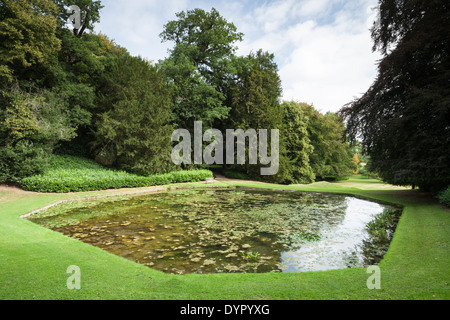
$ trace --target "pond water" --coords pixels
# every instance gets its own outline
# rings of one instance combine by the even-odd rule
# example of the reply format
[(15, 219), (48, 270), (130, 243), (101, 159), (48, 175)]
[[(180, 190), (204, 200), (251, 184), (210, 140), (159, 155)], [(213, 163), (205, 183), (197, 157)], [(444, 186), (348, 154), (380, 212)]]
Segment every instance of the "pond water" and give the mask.
[[(188, 189), (109, 200), (78, 202), (56, 206), (30, 218), (34, 222), (112, 253), (162, 271), (176, 274), (234, 272), (297, 272), (362, 267), (377, 264), (386, 252), (402, 209), (348, 196), (326, 194), (242, 189)], [(386, 210), (391, 208), (395, 223), (391, 224), (382, 238), (368, 232), (366, 225)]]

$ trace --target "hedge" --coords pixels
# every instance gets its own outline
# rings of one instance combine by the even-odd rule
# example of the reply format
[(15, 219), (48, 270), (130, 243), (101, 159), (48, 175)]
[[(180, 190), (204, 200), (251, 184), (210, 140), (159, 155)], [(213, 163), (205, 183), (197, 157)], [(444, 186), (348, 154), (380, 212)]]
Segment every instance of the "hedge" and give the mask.
[(439, 193), (437, 197), (438, 198), (440, 202), (449, 207), (450, 207), (450, 186), (446, 189), (444, 190)]
[(147, 176), (141, 176), (121, 171), (110, 169), (100, 165), (91, 160), (69, 156), (54, 156), (51, 165), (51, 169), (44, 173), (28, 177), (21, 180), (20, 184), (23, 189), (28, 191), (45, 192), (54, 192), (58, 193), (88, 191), (96, 191), (110, 189), (145, 187), (175, 183), (191, 182), (202, 181), (209, 177), (213, 177), (213, 173), (208, 170), (179, 171), (163, 174)]

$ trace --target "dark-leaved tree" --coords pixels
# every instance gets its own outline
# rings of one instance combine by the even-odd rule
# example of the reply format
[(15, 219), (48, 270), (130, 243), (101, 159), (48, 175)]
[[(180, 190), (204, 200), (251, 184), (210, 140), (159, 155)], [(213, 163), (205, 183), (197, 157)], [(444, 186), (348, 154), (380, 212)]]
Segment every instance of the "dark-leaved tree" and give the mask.
[(360, 98), (346, 106), (341, 111), (347, 121), (347, 134), (352, 139), (360, 138), (365, 151), (371, 158), (371, 169), (377, 172), (387, 182), (398, 185), (417, 185), (426, 190), (437, 190), (446, 186), (450, 181), (450, 36), (450, 2), (442, 0), (431, 0), (427, 1), (415, 0), (379, 0), (379, 19), (372, 28), (372, 35), (374, 42), (374, 51), (379, 50), (384, 56), (378, 66), (378, 77), (368, 91)]
[(98, 116), (95, 125), (95, 135), (94, 150), (98, 161), (128, 171), (144, 175), (166, 172), (171, 165), (170, 157), (171, 151), (171, 136), (173, 129), (170, 124), (171, 116), (171, 93), (167, 85), (165, 76), (162, 71), (143, 58), (125, 55), (115, 59), (114, 63), (104, 72), (102, 82), (106, 100), (99, 100), (100, 104), (105, 103), (109, 104), (109, 109)]

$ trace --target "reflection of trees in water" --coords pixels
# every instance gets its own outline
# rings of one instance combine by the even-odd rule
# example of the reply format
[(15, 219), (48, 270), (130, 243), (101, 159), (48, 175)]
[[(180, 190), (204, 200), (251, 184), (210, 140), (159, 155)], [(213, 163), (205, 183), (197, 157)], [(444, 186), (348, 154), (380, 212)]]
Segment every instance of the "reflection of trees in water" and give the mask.
[(361, 259), (360, 261), (361, 254), (361, 250), (360, 246), (355, 246), (353, 249), (348, 251), (342, 252), (342, 260), (344, 264), (345, 264), (347, 268), (361, 267)]
[[(64, 217), (77, 216), (81, 211), (94, 210), (92, 218), (81, 221), (76, 225), (67, 225), (58, 229), (58, 231), (116, 254), (165, 272), (174, 273), (249, 272), (260, 272), (281, 271), (280, 264), (282, 254), (292, 243), (292, 235), (301, 232), (321, 233), (342, 223), (346, 215), (347, 201), (345, 196), (314, 193), (310, 193), (256, 190), (236, 190), (232, 191), (228, 190), (187, 190), (141, 196), (123, 200), (101, 203), (89, 208), (78, 208), (64, 213)], [(349, 267), (353, 266), (355, 253), (351, 252), (346, 255)], [(247, 258), (251, 252), (258, 253), (258, 259), (253, 260)], [(370, 245), (364, 245), (363, 250), (370, 251)], [(51, 218), (57, 220), (58, 216)]]
[(388, 237), (378, 237), (369, 233), (367, 238), (363, 240), (362, 245), (361, 243), (360, 248), (364, 261), (364, 266), (366, 267), (377, 264), (381, 261), (388, 250), (397, 226), (399, 220), (402, 212), (402, 209), (392, 206), (394, 216), (393, 219), (393, 224), (386, 230)]
[(310, 232), (317, 234), (321, 234), (321, 231), (330, 229), (342, 223), (346, 214), (347, 204), (346, 197), (342, 196), (331, 195), (325, 194), (307, 193), (303, 193), (298, 196), (300, 197), (295, 197), (289, 205), (292, 209), (291, 214), (297, 217), (294, 221), (298, 220), (300, 227), (299, 231)]

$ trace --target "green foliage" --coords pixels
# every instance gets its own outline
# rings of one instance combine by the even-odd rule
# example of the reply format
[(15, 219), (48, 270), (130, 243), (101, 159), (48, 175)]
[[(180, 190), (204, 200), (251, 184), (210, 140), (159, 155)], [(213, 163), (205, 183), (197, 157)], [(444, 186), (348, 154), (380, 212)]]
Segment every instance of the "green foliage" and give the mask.
[(193, 62), (187, 56), (182, 55), (175, 57), (170, 57), (161, 64), (162, 69), (171, 82), (174, 101), (173, 124), (178, 128), (192, 129), (195, 121), (201, 121), (206, 125), (211, 126), (215, 119), (223, 119), (227, 117), (229, 109), (223, 105), (224, 98), (223, 94), (216, 90), (215, 86), (206, 82), (203, 76), (197, 70)]
[(114, 64), (105, 72), (102, 91), (107, 95), (105, 100), (99, 102), (104, 105), (110, 104), (110, 109), (99, 115), (95, 125), (95, 138), (94, 149), (97, 157), (101, 162), (113, 165), (118, 168), (140, 174), (166, 173), (170, 168), (171, 164), (170, 158), (171, 136), (173, 129), (170, 125), (171, 115), (171, 94), (166, 85), (166, 79), (163, 73), (156, 67), (144, 59), (128, 56), (124, 56), (115, 59)]
[(49, 157), (49, 154), (45, 147), (32, 144), (32, 142), (28, 140), (21, 140), (13, 146), (8, 145), (6, 146), (2, 146), (0, 150), (0, 183), (5, 182), (13, 182), (20, 181), (21, 178), (40, 173), (46, 168)]
[(446, 189), (438, 193), (437, 198), (438, 198), (440, 202), (449, 207), (450, 207), (450, 186)]
[(2, 160), (0, 172), (3, 181), (8, 180), (14, 181), (27, 175), (41, 172), (45, 167), (45, 163), (49, 153), (62, 141), (68, 141), (76, 137), (76, 131), (79, 126), (89, 123), (91, 114), (77, 104), (70, 104), (70, 96), (64, 96), (66, 93), (55, 87), (53, 91), (38, 89), (33, 93), (25, 93), (16, 86), (12, 86), (8, 92), (3, 91), (0, 96), (0, 156)]
[(205, 180), (208, 177), (212, 177), (212, 172), (208, 170), (181, 171), (158, 175), (142, 176), (128, 173), (124, 171), (113, 170), (103, 166), (89, 159), (75, 157), (71, 156), (53, 155), (50, 162), (50, 168), (42, 174), (26, 177), (20, 181), (20, 185), (24, 190), (40, 192), (55, 192), (59, 193), (102, 190), (111, 189), (139, 187), (144, 187), (174, 183), (192, 182)]
[(241, 255), (245, 260), (249, 261), (258, 262), (260, 259), (260, 255), (259, 253), (252, 250), (250, 252), (246, 253), (241, 253)]
[[(265, 179), (265, 181), (281, 183), (310, 183), (316, 178), (348, 176), (346, 144), (341, 141), (342, 122), (333, 115), (321, 115), (292, 102), (280, 104), (282, 90), (274, 55), (260, 50), (243, 57), (237, 57), (235, 43), (242, 40), (243, 34), (238, 32), (234, 24), (227, 21), (214, 8), (209, 12), (199, 9), (177, 13), (177, 20), (169, 21), (160, 35), (163, 41), (171, 41), (175, 44), (168, 58), (156, 66), (139, 57), (132, 57), (129, 53), (102, 34), (89, 33), (100, 19), (101, 2), (97, 0), (9, 0), (0, 2), (0, 130), (0, 181), (17, 181), (31, 175), (35, 176), (30, 180), (41, 190), (67, 190), (67, 185), (76, 190), (85, 190), (87, 180), (92, 179), (92, 188), (145, 185), (151, 182), (142, 180), (142, 176), (169, 172), (174, 169), (170, 156), (172, 126), (192, 129), (194, 120), (203, 121), (205, 130), (212, 126), (221, 129), (280, 129), (280, 169), (277, 176), (260, 177), (261, 165), (235, 165), (227, 168), (232, 177)], [(120, 170), (99, 175), (74, 177), (70, 172), (60, 186), (50, 173), (35, 178), (47, 168), (49, 155), (55, 151), (93, 157), (98, 162)], [(78, 30), (69, 30), (65, 25), (70, 14), (65, 10), (72, 5), (80, 6), (82, 27)], [(162, 175), (152, 183), (189, 179), (190, 172), (173, 177)], [(101, 175), (106, 181), (102, 184), (99, 179)], [(123, 171), (137, 174), (132, 176)]]
[(245, 180), (249, 179), (249, 178), (245, 173), (233, 171), (234, 170), (224, 170), (223, 173), (226, 178), (232, 179), (236, 179)]
[(260, 50), (255, 53), (252, 53), (245, 57), (236, 58), (236, 62), (238, 72), (237, 76), (237, 80), (230, 89), (231, 105), (232, 109), (230, 113), (231, 122), (236, 128), (249, 129), (247, 128), (260, 129), (280, 129), (283, 120), (279, 100), (282, 94), (281, 81), (278, 72), (278, 67), (274, 60), (275, 58), (273, 54)]
[(286, 152), (284, 156), (286, 161), (281, 168), (280, 179), (279, 177), (280, 182), (289, 184), (310, 183), (314, 182), (315, 178), (315, 175), (310, 165), (309, 157), (312, 153), (314, 149), (311, 145), (307, 130), (308, 120), (299, 104), (295, 102), (285, 102), (282, 104), (283, 112), (283, 121), (282, 138)]
[(37, 68), (50, 69), (53, 61), (60, 47), (61, 41), (56, 37), (57, 20), (54, 15), (57, 10), (56, 4), (49, 0), (5, 0), (1, 2), (0, 13), (0, 84), (3, 82), (11, 82), (16, 77), (29, 79), (31, 74), (36, 73), (43, 74), (43, 70), (36, 71)]
[(367, 166), (361, 166), (358, 172), (359, 175), (364, 176), (370, 178), (380, 179), (379, 178), (379, 176), (375, 173), (371, 171), (369, 165), (365, 165)]
[(301, 246), (302, 243), (307, 242), (313, 242), (318, 241), (321, 239), (320, 235), (314, 233), (308, 232), (297, 232), (292, 234), (291, 234), (289, 238), (290, 238), (291, 245), (297, 246)]
[(72, 109), (62, 103), (61, 99), (52, 92), (45, 90), (32, 94), (22, 92), (17, 86), (12, 86), (9, 93), (3, 92), (0, 98), (0, 157), (2, 161), (0, 172), (2, 181), (15, 181), (28, 175), (40, 172), (46, 167), (46, 160), (58, 141), (66, 141), (73, 138), (78, 125), (89, 120), (89, 115), (75, 105)]
[(310, 164), (318, 180), (334, 179), (340, 177), (348, 177), (353, 173), (354, 167), (352, 160), (353, 155), (349, 152), (350, 146), (345, 140), (345, 127), (341, 118), (332, 113), (322, 114), (309, 105), (302, 103), (300, 105), (309, 121), (308, 124), (308, 132), (309, 138), (314, 150), (310, 157)]
[[(278, 68), (274, 60), (274, 55), (260, 50), (258, 52), (250, 54), (246, 57), (235, 58), (235, 62), (237, 71), (237, 79), (228, 90), (229, 101), (231, 108), (229, 120), (224, 123), (229, 128), (237, 128), (245, 130), (254, 129), (259, 134), (258, 129), (264, 129), (269, 130), (282, 128), (283, 118), (279, 101), (282, 91), (280, 78), (278, 74)], [(236, 171), (241, 171), (250, 177), (255, 178), (261, 178), (260, 173), (261, 164), (251, 165), (247, 159), (245, 165), (235, 165), (230, 167)], [(274, 176), (265, 176), (266, 180), (276, 179)], [(283, 154), (282, 144), (280, 142), (280, 154)], [(271, 150), (271, 144), (268, 140), (268, 150)], [(245, 156), (248, 158), (248, 151)]]
[(59, 55), (59, 59), (61, 67), (64, 71), (61, 77), (63, 80), (92, 87), (99, 85), (100, 77), (108, 66), (115, 51), (123, 51), (119, 46), (116, 50), (116, 45), (105, 36), (101, 34), (86, 34), (81, 38), (76, 37), (67, 29), (62, 29), (58, 31), (62, 43)]
[(227, 117), (229, 109), (223, 103), (225, 99), (222, 88), (226, 82), (235, 72), (231, 60), (236, 48), (232, 45), (237, 41), (242, 40), (242, 34), (237, 32), (235, 25), (226, 21), (214, 8), (209, 12), (199, 9), (176, 13), (178, 20), (168, 22), (160, 36), (163, 41), (172, 41), (176, 43), (169, 58), (162, 62), (162, 67), (174, 85), (175, 99), (174, 120), (175, 126), (188, 129), (193, 127), (194, 120), (203, 121), (205, 126), (211, 126), (215, 119), (223, 119)]
[(40, 166), (44, 161), (42, 155), (45, 153), (42, 147), (34, 144), (34, 138), (39, 131), (39, 127), (31, 109), (27, 107), (26, 101), (2, 93), (0, 102), (0, 182), (9, 181), (14, 181), (28, 175), (40, 172)]
[(395, 212), (390, 209), (385, 209), (382, 213), (375, 217), (375, 219), (367, 224), (366, 227), (367, 231), (375, 238), (381, 241), (385, 241), (389, 240), (392, 235), (389, 230), (394, 226), (395, 222)]
[(371, 158), (371, 168), (386, 182), (397, 185), (417, 185), (425, 190), (436, 191), (446, 187), (450, 180), (450, 128), (448, 124), (450, 117), (450, 87), (447, 82), (450, 77), (450, 47), (448, 37), (450, 33), (449, 13), (450, 5), (448, 1), (407, 1), (381, 0), (379, 7), (380, 21), (372, 27), (372, 35), (374, 42), (374, 50), (379, 50), (383, 55), (383, 59), (379, 62), (377, 79), (364, 95), (347, 106), (341, 112), (346, 117), (348, 136), (353, 139), (360, 138), (366, 152)]

